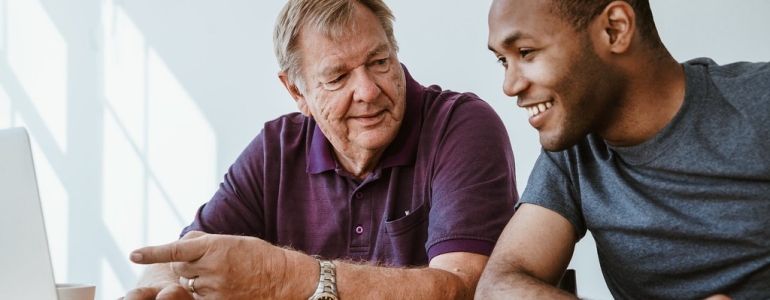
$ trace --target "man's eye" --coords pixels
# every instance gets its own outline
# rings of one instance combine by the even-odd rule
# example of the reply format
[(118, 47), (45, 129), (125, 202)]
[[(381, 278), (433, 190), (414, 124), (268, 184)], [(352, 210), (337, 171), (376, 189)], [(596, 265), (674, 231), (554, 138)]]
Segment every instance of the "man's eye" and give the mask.
[(499, 64), (503, 66), (503, 67), (507, 67), (507, 61), (505, 57), (498, 57), (497, 62)]
[(385, 57), (387, 58), (378, 59), (370, 63), (370, 68), (371, 68), (376, 71), (380, 72), (384, 72), (388, 70), (389, 68), (389, 63), (390, 61), (389, 57)]
[(344, 79), (345, 75), (343, 74), (336, 78), (331, 81), (330, 81), (325, 84), (335, 84), (340, 82)]
[(519, 52), (522, 58), (525, 58), (534, 52), (534, 50), (532, 49), (519, 49)]
[(324, 82), (323, 85), (324, 89), (329, 90), (336, 90), (342, 87), (344, 81), (347, 75), (348, 74), (343, 74), (330, 81)]

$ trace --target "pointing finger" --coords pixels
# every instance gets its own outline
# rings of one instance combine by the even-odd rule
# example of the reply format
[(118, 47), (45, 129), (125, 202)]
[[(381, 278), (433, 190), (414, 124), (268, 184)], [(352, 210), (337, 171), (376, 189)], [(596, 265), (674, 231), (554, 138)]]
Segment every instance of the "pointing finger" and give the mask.
[(130, 256), (131, 261), (141, 264), (147, 264), (173, 262), (185, 262), (197, 260), (203, 256), (207, 249), (207, 244), (205, 239), (196, 238), (179, 240), (165, 245), (145, 247), (132, 252)]

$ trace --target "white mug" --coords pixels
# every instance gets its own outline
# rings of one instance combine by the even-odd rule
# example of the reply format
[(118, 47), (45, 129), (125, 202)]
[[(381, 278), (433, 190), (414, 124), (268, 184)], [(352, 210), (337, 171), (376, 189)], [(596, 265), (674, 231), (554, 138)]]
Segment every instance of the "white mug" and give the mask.
[(67, 283), (59, 284), (57, 283), (56, 285), (58, 297), (59, 300), (94, 300), (95, 296), (95, 291), (96, 287), (94, 285), (84, 284), (77, 284)]

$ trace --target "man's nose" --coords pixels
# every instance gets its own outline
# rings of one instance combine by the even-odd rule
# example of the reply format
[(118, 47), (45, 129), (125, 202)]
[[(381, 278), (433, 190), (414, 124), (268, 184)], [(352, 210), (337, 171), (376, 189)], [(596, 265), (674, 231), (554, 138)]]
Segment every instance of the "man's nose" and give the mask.
[(355, 101), (360, 101), (369, 102), (374, 100), (378, 97), (381, 92), (381, 90), (376, 83), (372, 74), (371, 74), (365, 70), (358, 70), (358, 72), (354, 72), (355, 74), (355, 88), (353, 96)]
[(503, 90), (506, 95), (510, 97), (516, 96), (527, 88), (528, 82), (525, 77), (521, 75), (520, 69), (509, 66), (506, 70), (505, 74), (505, 78), (503, 84)]

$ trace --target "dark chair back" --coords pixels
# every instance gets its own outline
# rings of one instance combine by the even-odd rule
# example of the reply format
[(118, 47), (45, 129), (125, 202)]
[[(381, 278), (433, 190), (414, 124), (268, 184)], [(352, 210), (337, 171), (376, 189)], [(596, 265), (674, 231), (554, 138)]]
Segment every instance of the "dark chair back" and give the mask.
[(567, 269), (561, 279), (557, 286), (558, 288), (568, 292), (576, 296), (577, 296), (576, 273), (574, 269)]

